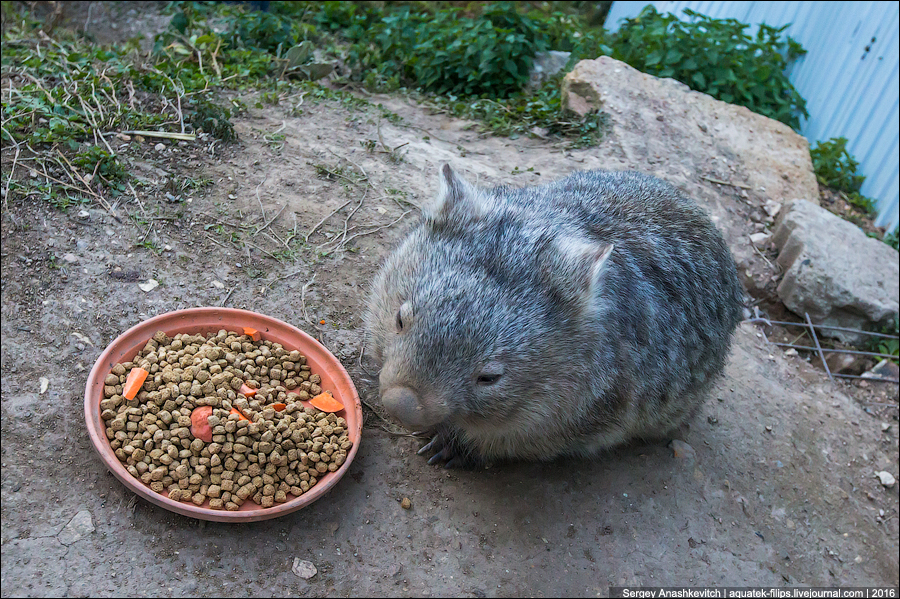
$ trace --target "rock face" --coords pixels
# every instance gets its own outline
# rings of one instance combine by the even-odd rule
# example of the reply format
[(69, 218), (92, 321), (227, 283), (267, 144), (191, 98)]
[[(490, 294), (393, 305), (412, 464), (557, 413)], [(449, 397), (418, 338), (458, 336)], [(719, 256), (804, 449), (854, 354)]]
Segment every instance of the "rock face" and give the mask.
[[(780, 251), (777, 261), (785, 273), (777, 289), (780, 298), (789, 309), (800, 316), (807, 312), (815, 324), (862, 329), (873, 325), (880, 326), (886, 325), (897, 317), (900, 306), (900, 263), (897, 251), (880, 241), (867, 237), (861, 229), (822, 208), (805, 201), (799, 200), (788, 203), (782, 210), (774, 227), (773, 242)], [(863, 337), (839, 331), (822, 331), (821, 334), (848, 342), (860, 342)]]
[[(807, 140), (782, 123), (755, 113), (746, 108), (717, 100), (672, 79), (661, 79), (642, 73), (626, 64), (608, 57), (580, 61), (564, 79), (562, 88), (563, 106), (581, 115), (598, 108), (610, 115), (612, 141), (620, 143), (630, 163), (636, 164), (666, 161), (683, 164), (687, 173), (697, 173), (711, 182), (723, 182), (758, 195), (763, 204), (768, 200), (780, 203), (799, 198), (818, 204), (818, 188), (811, 161)], [(673, 155), (672, 148), (685, 148), (684, 152)]]
[(560, 72), (566, 65), (571, 55), (571, 52), (553, 51), (541, 52), (536, 54), (530, 75), (529, 86), (532, 89), (538, 88), (544, 81)]

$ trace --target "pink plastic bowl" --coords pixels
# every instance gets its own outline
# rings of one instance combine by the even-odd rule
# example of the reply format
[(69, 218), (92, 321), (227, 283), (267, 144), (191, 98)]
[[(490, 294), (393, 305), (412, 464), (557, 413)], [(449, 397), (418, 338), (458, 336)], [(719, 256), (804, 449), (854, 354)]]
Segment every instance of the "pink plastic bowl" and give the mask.
[[(349, 468), (358, 450), (361, 437), (363, 417), (360, 399), (349, 375), (337, 359), (322, 345), (301, 330), (268, 316), (244, 310), (221, 308), (193, 308), (164, 314), (147, 320), (131, 328), (110, 344), (99, 357), (88, 378), (85, 394), (85, 415), (89, 434), (94, 447), (108, 468), (124, 485), (143, 498), (170, 511), (198, 519), (223, 522), (251, 522), (275, 518), (298, 510), (314, 502), (334, 487)], [(300, 351), (307, 359), (313, 373), (321, 375), (321, 387), (329, 391), (346, 407), (338, 414), (348, 422), (348, 433), (353, 445), (344, 463), (336, 472), (326, 474), (305, 494), (269, 508), (261, 508), (251, 501), (245, 501), (239, 511), (211, 510), (207, 502), (200, 506), (168, 499), (167, 493), (156, 493), (140, 480), (132, 476), (114, 454), (105, 433), (106, 427), (100, 416), (100, 403), (103, 396), (104, 380), (115, 364), (132, 360), (157, 330), (161, 330), (170, 336), (180, 333), (197, 334), (215, 333), (222, 329), (240, 332), (244, 326), (258, 329), (263, 339), (282, 344), (287, 349)]]

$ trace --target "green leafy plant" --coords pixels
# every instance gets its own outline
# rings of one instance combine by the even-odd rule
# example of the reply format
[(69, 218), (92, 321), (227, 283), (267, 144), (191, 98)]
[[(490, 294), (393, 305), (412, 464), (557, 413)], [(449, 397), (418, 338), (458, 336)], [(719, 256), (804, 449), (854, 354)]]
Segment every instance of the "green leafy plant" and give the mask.
[(848, 140), (843, 137), (836, 137), (824, 142), (817, 142), (817, 146), (809, 151), (818, 182), (824, 186), (844, 193), (848, 202), (860, 210), (863, 214), (871, 216), (877, 213), (877, 205), (876, 201), (863, 195), (859, 191), (865, 180), (865, 176), (857, 173), (859, 164), (848, 151), (846, 147)]
[(546, 81), (535, 93), (516, 95), (504, 101), (489, 99), (466, 100), (453, 97), (439, 97), (434, 99), (435, 105), (457, 116), (482, 121), (484, 129), (497, 134), (513, 137), (526, 134), (540, 134), (535, 132), (541, 129), (546, 130), (546, 134), (564, 137), (571, 140), (570, 147), (588, 147), (596, 144), (602, 136), (608, 117), (604, 112), (594, 112), (582, 118), (571, 117), (562, 112), (560, 90), (561, 74)]
[(656, 76), (674, 78), (694, 89), (726, 102), (737, 104), (798, 129), (800, 116), (807, 117), (805, 102), (783, 72), (791, 61), (805, 54), (805, 50), (793, 39), (780, 37), (788, 26), (775, 28), (762, 23), (754, 37), (746, 32), (748, 25), (733, 19), (714, 19), (685, 8), (688, 21), (682, 21), (670, 14), (659, 14), (653, 6), (647, 6), (637, 17), (627, 20), (608, 42), (613, 50), (612, 56), (642, 71)]
[(124, 166), (118, 161), (116, 157), (105, 149), (99, 146), (92, 146), (85, 150), (80, 152), (75, 155), (72, 160), (73, 164), (81, 168), (83, 172), (89, 173), (93, 176), (95, 173), (100, 175), (108, 181), (117, 181), (127, 177), (127, 172)]
[(464, 10), (439, 3), (417, 3), (380, 7), (370, 3), (323, 2), (310, 14), (319, 29), (333, 32), (349, 42), (345, 60), (353, 70), (353, 76), (375, 91), (388, 91), (403, 87), (412, 87), (429, 94), (426, 101), (436, 108), (456, 115), (481, 121), (485, 130), (502, 135), (515, 136), (543, 130), (543, 134), (573, 138), (573, 146), (595, 145), (602, 131), (600, 114), (577, 119), (563, 113), (560, 100), (560, 75), (534, 91), (526, 89), (535, 53), (550, 48), (572, 52), (571, 65), (581, 57), (593, 58), (611, 50), (602, 44), (605, 37), (602, 29), (589, 27), (576, 16), (559, 12), (548, 14), (535, 11), (525, 12), (515, 3), (487, 4), (473, 16), (471, 7)]
[(836, 137), (824, 142), (817, 142), (816, 147), (810, 151), (814, 169), (819, 183), (827, 187), (850, 193), (859, 191), (865, 179), (863, 175), (857, 174), (858, 163), (849, 153), (846, 148), (848, 141), (845, 137)]
[[(891, 355), (894, 357), (892, 361), (896, 363), (900, 362), (900, 340), (894, 338), (872, 337), (867, 346), (868, 351)], [(896, 317), (891, 324), (882, 328), (879, 332), (897, 337), (900, 337), (900, 321)]]
[(204, 131), (224, 141), (234, 141), (237, 137), (230, 119), (232, 115), (232, 111), (203, 96), (195, 96), (190, 105), (191, 111), (186, 119), (194, 128)]
[(460, 8), (444, 8), (433, 13), (417, 12), (409, 5), (390, 10), (364, 9), (348, 3), (325, 3), (315, 19), (324, 27), (338, 32), (353, 43), (347, 57), (358, 70), (375, 68), (380, 79), (411, 84), (425, 91), (463, 96), (507, 97), (527, 84), (535, 53), (547, 48), (548, 37), (542, 22), (519, 12), (513, 3), (489, 4), (476, 18), (469, 18)]
[(900, 251), (900, 237), (898, 237), (898, 232), (900, 232), (900, 228), (898, 228), (893, 231), (889, 233), (884, 236), (883, 241), (894, 249)]

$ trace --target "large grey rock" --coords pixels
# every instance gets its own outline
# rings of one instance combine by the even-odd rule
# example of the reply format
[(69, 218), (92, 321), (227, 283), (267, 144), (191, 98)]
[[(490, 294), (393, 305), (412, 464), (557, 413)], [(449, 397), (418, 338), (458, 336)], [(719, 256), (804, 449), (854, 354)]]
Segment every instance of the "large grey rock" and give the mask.
[[(785, 273), (776, 291), (787, 308), (801, 316), (807, 312), (815, 324), (860, 329), (887, 324), (897, 317), (900, 306), (900, 259), (897, 251), (880, 241), (867, 237), (861, 229), (820, 207), (799, 199), (785, 205), (775, 224), (772, 241), (780, 251), (777, 261)], [(863, 337), (840, 331), (822, 331), (825, 335), (849, 342), (860, 342)]]
[(604, 142), (620, 143), (631, 164), (662, 162), (683, 166), (687, 174), (729, 183), (733, 188), (750, 192), (763, 202), (770, 201), (780, 204), (798, 197), (818, 204), (818, 187), (811, 161), (807, 140), (782, 123), (751, 111), (744, 107), (720, 101), (706, 94), (700, 93), (673, 79), (661, 79), (641, 72), (620, 61), (604, 56), (595, 59), (580, 61), (563, 80), (562, 99), (565, 108), (582, 115), (597, 108), (609, 114), (611, 130)]

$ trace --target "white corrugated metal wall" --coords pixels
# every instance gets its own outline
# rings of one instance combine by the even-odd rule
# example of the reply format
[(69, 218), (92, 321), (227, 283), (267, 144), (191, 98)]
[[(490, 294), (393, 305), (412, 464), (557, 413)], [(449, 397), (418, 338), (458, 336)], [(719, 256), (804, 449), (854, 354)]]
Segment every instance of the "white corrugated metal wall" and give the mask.
[(860, 164), (859, 171), (867, 177), (860, 192), (878, 201), (879, 217), (875, 224), (893, 229), (898, 223), (900, 152), (900, 122), (897, 117), (900, 106), (900, 23), (898, 19), (900, 3), (879, 1), (835, 2), (722, 1), (614, 1), (604, 27), (610, 30), (617, 30), (621, 19), (635, 16), (648, 4), (653, 4), (660, 13), (671, 13), (684, 19), (683, 9), (688, 8), (713, 18), (733, 18), (748, 24), (791, 25), (785, 32), (803, 45), (808, 53), (791, 67), (790, 80), (806, 101), (810, 117), (802, 125), (801, 132), (812, 143), (842, 136), (848, 138), (848, 150)]

